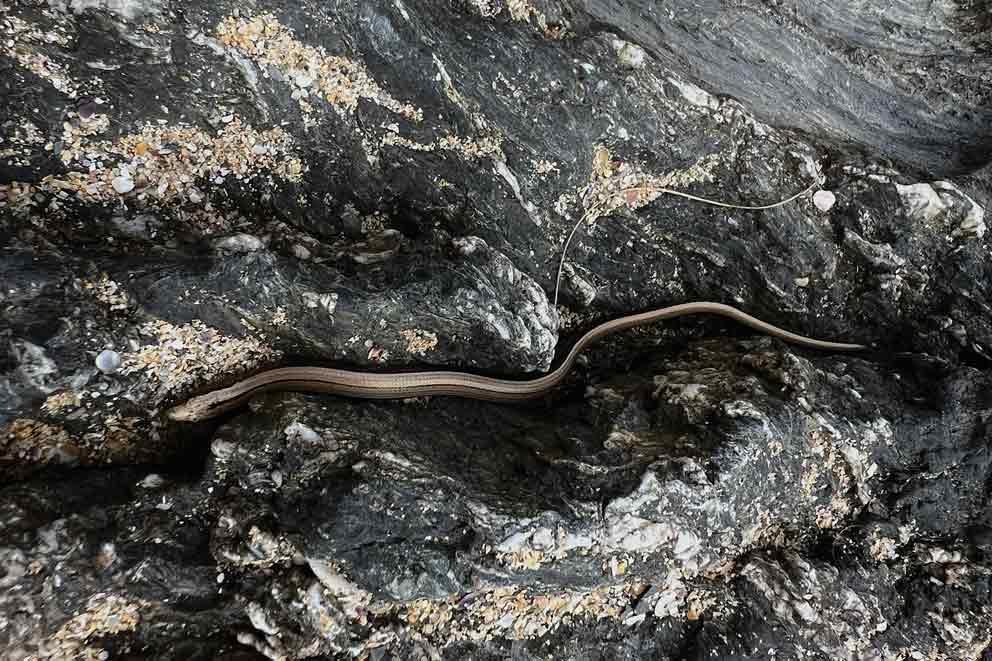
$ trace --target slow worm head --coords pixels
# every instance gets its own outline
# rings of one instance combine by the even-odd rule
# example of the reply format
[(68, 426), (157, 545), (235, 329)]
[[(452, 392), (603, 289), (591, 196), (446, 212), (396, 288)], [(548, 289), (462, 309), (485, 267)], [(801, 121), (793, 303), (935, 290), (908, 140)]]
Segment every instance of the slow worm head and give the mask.
[(855, 351), (865, 349), (865, 345), (818, 340), (796, 334), (755, 318), (731, 306), (712, 302), (691, 302), (623, 317), (602, 323), (586, 333), (579, 339), (559, 366), (544, 376), (522, 381), (494, 378), (453, 371), (431, 371), (404, 373), (369, 373), (321, 367), (288, 367), (273, 369), (251, 376), (228, 387), (197, 396), (169, 410), (168, 415), (174, 421), (193, 422), (215, 417), (239, 407), (255, 394), (267, 391), (295, 391), (320, 392), (366, 399), (395, 399), (431, 395), (446, 395), (493, 401), (514, 401), (540, 397), (560, 384), (568, 374), (580, 352), (590, 344), (607, 335), (633, 327), (690, 314), (706, 313), (727, 317), (761, 332), (801, 346), (830, 351)]

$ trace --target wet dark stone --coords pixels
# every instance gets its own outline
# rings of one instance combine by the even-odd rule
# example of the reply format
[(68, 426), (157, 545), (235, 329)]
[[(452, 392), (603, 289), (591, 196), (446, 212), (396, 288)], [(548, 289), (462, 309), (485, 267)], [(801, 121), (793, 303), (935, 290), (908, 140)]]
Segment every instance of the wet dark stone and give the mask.
[[(0, 13), (0, 659), (256, 659), (981, 659), (992, 655), (992, 265), (985, 212), (992, 198), (992, 15), (985, 3), (583, 0), (337, 0), (327, 3), (15, 2)], [(532, 403), (504, 404), (447, 397), (368, 402), (322, 394), (266, 393), (218, 419), (179, 424), (165, 414), (171, 406), (272, 366), (319, 365), (364, 371), (456, 370), (521, 380), (542, 376), (597, 322), (649, 309), (701, 299), (722, 302), (804, 336), (870, 346), (860, 354), (806, 349), (712, 316), (685, 317), (611, 336), (591, 346), (559, 388)], [(120, 369), (101, 372), (95, 360), (105, 350), (121, 356)], [(630, 189), (660, 187), (736, 207)], [(833, 194), (833, 206), (812, 204), (818, 189)], [(578, 223), (558, 283), (563, 243)]]

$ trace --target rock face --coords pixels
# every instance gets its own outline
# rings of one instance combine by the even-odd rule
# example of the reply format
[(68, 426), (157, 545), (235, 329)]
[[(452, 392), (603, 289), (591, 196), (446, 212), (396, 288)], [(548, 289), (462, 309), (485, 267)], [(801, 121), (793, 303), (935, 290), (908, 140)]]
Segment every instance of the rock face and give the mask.
[[(983, 659), (992, 655), (992, 273), (985, 214), (992, 192), (992, 13), (979, 1), (821, 3), (612, 0), (338, 0), (323, 3), (53, 2), (0, 6), (0, 337), (0, 659), (303, 659)], [(580, 332), (607, 318), (691, 300), (721, 301), (806, 336), (871, 345), (861, 354), (813, 352), (710, 318), (683, 319), (604, 340), (554, 395), (531, 404), (507, 405), (448, 398), (377, 402), (296, 393), (264, 394), (222, 420), (180, 425), (163, 414), (175, 404), (270, 366), (327, 363), (359, 370), (454, 369), (521, 378), (544, 374)]]

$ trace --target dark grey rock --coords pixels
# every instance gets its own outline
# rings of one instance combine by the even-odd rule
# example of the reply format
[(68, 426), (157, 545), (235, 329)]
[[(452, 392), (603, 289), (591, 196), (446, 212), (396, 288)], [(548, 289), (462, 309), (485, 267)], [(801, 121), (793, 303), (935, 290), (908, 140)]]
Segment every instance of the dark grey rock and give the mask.
[[(339, 0), (329, 3), (22, 2), (0, 9), (0, 613), (0, 658), (676, 659), (982, 659), (992, 653), (992, 460), (992, 273), (986, 215), (992, 193), (992, 15), (982, 3), (539, 0)], [(803, 335), (872, 345), (862, 354), (808, 352), (714, 319), (684, 319), (610, 338), (593, 347), (564, 385), (545, 400), (514, 406), (445, 398), (378, 403), (290, 393), (263, 395), (223, 420), (180, 426), (162, 415), (167, 407), (271, 365), (324, 363), (365, 370), (456, 369), (523, 378), (544, 374), (581, 331), (608, 317), (691, 300), (719, 300)], [(748, 207), (795, 199), (765, 211), (729, 208), (630, 189), (644, 185)], [(579, 224), (564, 263), (558, 307), (554, 301), (563, 243)], [(96, 357), (108, 346), (121, 360), (110, 375)]]

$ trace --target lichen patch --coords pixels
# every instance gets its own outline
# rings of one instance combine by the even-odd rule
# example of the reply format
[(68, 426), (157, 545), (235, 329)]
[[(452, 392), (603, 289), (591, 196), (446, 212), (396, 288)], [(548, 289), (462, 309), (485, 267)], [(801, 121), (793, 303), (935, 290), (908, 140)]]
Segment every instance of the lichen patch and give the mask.
[(373, 605), (370, 609), (378, 615), (396, 615), (417, 633), (445, 644), (467, 640), (489, 640), (499, 638), (520, 639), (537, 638), (554, 631), (565, 624), (583, 620), (618, 619), (636, 591), (631, 584), (616, 584), (597, 588), (587, 591), (565, 591), (558, 593), (537, 593), (517, 587), (501, 587), (476, 593), (470, 598), (454, 604), (449, 600), (418, 599), (402, 605), (396, 604)]
[(196, 183), (222, 183), (227, 176), (244, 181), (263, 173), (269, 173), (289, 181), (300, 181), (303, 170), (302, 162), (292, 154), (293, 138), (280, 127), (259, 131), (232, 115), (215, 136), (196, 128), (182, 125), (146, 125), (141, 131), (110, 141), (73, 143), (62, 154), (63, 162), (80, 164), (97, 177), (87, 177), (86, 186), (81, 193), (99, 200), (113, 199), (121, 194), (113, 185), (114, 177), (122, 177), (133, 182), (134, 196), (140, 200), (167, 202), (180, 200), (198, 203)]
[(84, 290), (91, 294), (94, 298), (112, 311), (124, 311), (128, 309), (129, 305), (129, 300), (126, 290), (120, 286), (120, 284), (113, 280), (107, 275), (103, 274), (99, 280), (93, 281), (83, 281), (82, 286)]
[[(0, 431), (0, 468), (8, 467), (15, 472), (29, 473), (33, 469), (55, 465), (100, 465), (109, 463), (134, 461), (152, 456), (154, 452), (143, 419), (112, 414), (102, 417), (98, 407), (108, 400), (98, 401), (93, 392), (53, 394), (41, 407), (45, 414), (63, 416), (83, 408), (91, 418), (90, 431), (70, 434), (68, 430), (59, 425), (28, 418), (17, 418)], [(92, 397), (89, 402), (82, 399), (88, 394)]]
[(500, 15), (505, 9), (512, 21), (530, 24), (535, 27), (548, 39), (560, 40), (570, 35), (567, 25), (556, 25), (551, 23), (546, 15), (536, 7), (531, 0), (471, 0), (469, 6), (482, 17), (493, 18)]
[(50, 395), (42, 405), (42, 410), (48, 413), (55, 414), (61, 414), (67, 411), (78, 408), (81, 404), (81, 399), (78, 393), (70, 390), (66, 390)]
[(502, 157), (502, 147), (501, 140), (495, 136), (487, 136), (479, 139), (465, 138), (450, 134), (428, 143), (417, 142), (394, 133), (386, 133), (381, 140), (381, 145), (396, 146), (422, 152), (447, 151), (457, 153), (467, 161), (474, 161), (486, 158), (497, 158)]
[(45, 143), (44, 135), (34, 122), (29, 119), (24, 119), (20, 121), (7, 121), (0, 124), (0, 159), (11, 165), (23, 167), (30, 166), (32, 158), (42, 152), (42, 148)]
[(101, 203), (124, 199), (143, 207), (163, 207), (184, 204), (202, 205), (211, 185), (219, 185), (232, 178), (246, 185), (265, 175), (299, 183), (306, 168), (294, 153), (292, 137), (280, 127), (259, 131), (231, 115), (215, 136), (192, 126), (147, 124), (140, 131), (112, 140), (93, 141), (89, 138), (104, 126), (97, 115), (95, 120), (65, 124), (63, 134), (66, 144), (60, 156), (65, 165), (81, 168), (59, 176), (49, 175), (36, 184), (17, 182), (0, 185), (0, 207), (9, 207), (17, 213), (28, 214), (34, 206), (45, 205), (46, 214), (60, 211), (66, 201), (75, 200), (87, 203)]
[(167, 394), (187, 392), (192, 388), (231, 374), (241, 373), (254, 367), (277, 360), (280, 353), (253, 336), (237, 337), (228, 336), (198, 320), (180, 327), (163, 320), (158, 320), (141, 326), (142, 333), (157, 337), (157, 342), (124, 355), (122, 371), (126, 373), (141, 373), (157, 383)]
[(414, 355), (423, 356), (437, 347), (439, 341), (436, 333), (420, 329), (405, 329), (400, 332), (406, 342), (406, 351)]
[(324, 48), (306, 45), (296, 39), (290, 29), (281, 24), (273, 14), (263, 14), (250, 18), (227, 17), (216, 28), (217, 39), (227, 47), (247, 56), (260, 65), (277, 69), (294, 88), (293, 97), (301, 102), (301, 110), (307, 115), (307, 100), (314, 97), (321, 98), (335, 107), (353, 114), (360, 99), (368, 100), (412, 121), (422, 121), (423, 113), (421, 109), (395, 99), (376, 82), (363, 64), (340, 56), (329, 55)]
[(52, 43), (67, 47), (69, 40), (68, 35), (58, 30), (44, 31), (12, 14), (0, 18), (0, 33), (5, 53), (14, 59), (19, 65), (49, 82), (53, 87), (67, 96), (74, 97), (78, 94), (79, 84), (67, 72), (67, 68), (42, 52), (45, 45)]
[(78, 454), (77, 446), (66, 430), (61, 427), (26, 418), (16, 418), (0, 432), (0, 465), (44, 465), (58, 463), (70, 463)]
[(90, 641), (118, 633), (134, 631), (141, 620), (141, 612), (153, 606), (150, 602), (125, 598), (120, 596), (98, 592), (90, 598), (84, 611), (74, 616), (67, 622), (49, 639), (46, 654), (35, 658), (60, 659), (74, 659), (88, 661), (102, 661), (109, 658), (109, 652), (90, 643)]
[(578, 193), (586, 210), (585, 218), (590, 224), (624, 206), (633, 210), (646, 206), (665, 193), (654, 189), (683, 189), (692, 184), (711, 182), (715, 179), (714, 170), (720, 163), (719, 156), (711, 154), (703, 157), (690, 167), (658, 175), (647, 173), (632, 163), (614, 161), (608, 149), (599, 145), (594, 151), (592, 172), (589, 183)]

